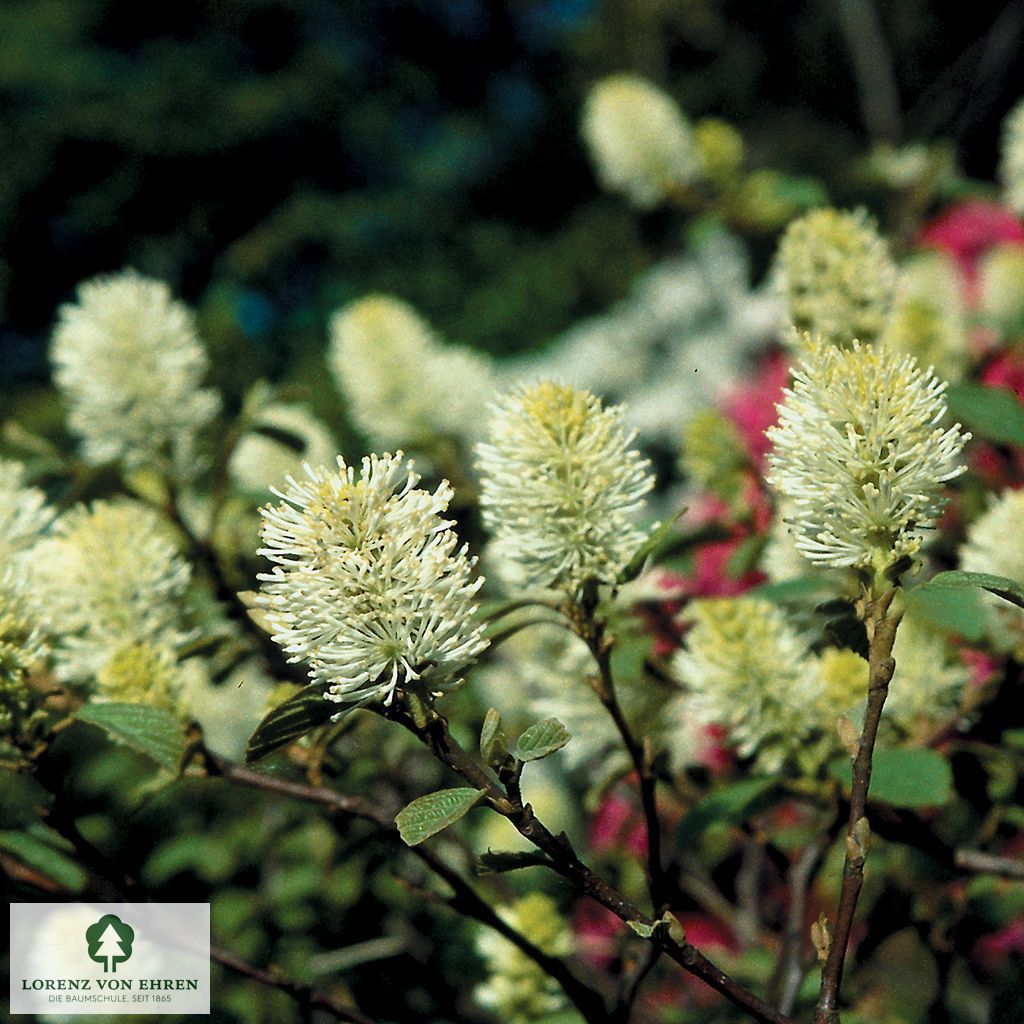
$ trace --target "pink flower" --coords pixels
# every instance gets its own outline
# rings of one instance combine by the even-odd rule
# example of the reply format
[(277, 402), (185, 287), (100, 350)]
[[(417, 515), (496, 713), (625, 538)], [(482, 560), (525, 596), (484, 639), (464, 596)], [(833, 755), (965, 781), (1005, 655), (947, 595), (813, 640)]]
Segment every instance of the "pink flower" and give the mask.
[(576, 905), (573, 912), (572, 927), (577, 946), (582, 956), (599, 969), (608, 967), (617, 955), (618, 947), (625, 925), (616, 915), (591, 899), (583, 898)]
[(967, 300), (972, 306), (977, 300), (977, 274), (979, 258), (992, 246), (1005, 242), (1024, 242), (1024, 225), (1012, 212), (997, 204), (975, 200), (969, 200), (950, 207), (925, 227), (919, 237), (919, 244), (946, 252), (956, 261), (964, 280)]
[(986, 365), (981, 375), (981, 380), (984, 385), (991, 388), (1004, 388), (1014, 391), (1020, 401), (1024, 402), (1024, 355), (1011, 351), (1006, 351), (999, 354)]
[(789, 380), (789, 364), (787, 358), (778, 351), (769, 355), (762, 361), (752, 379), (736, 386), (727, 394), (722, 403), (722, 411), (738, 428), (744, 440), (752, 462), (758, 467), (762, 466), (770, 445), (765, 436), (765, 431), (777, 422), (778, 414), (775, 404), (782, 401), (782, 392)]
[(618, 848), (635, 855), (644, 854), (646, 847), (646, 828), (638, 810), (631, 801), (616, 793), (610, 793), (604, 797), (590, 825), (590, 846), (596, 852), (601, 853)]
[(1002, 968), (1013, 954), (1024, 955), (1024, 920), (1017, 920), (996, 932), (980, 937), (974, 945), (972, 958), (993, 974)]

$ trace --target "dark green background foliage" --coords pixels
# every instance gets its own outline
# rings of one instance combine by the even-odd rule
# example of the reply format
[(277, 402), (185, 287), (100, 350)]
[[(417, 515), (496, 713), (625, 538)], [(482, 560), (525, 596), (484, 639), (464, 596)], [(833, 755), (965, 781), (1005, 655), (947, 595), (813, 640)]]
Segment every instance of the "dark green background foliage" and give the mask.
[[(610, 71), (634, 69), (668, 88), (692, 116), (724, 116), (742, 128), (754, 164), (819, 176), (839, 201), (851, 193), (844, 167), (866, 142), (837, 2), (718, 0), (448, 0), (340, 2), (305, 0), (5, 0), (0, 6), (0, 304), (5, 375), (39, 380), (55, 308), (85, 276), (129, 266), (161, 278), (198, 306), (221, 386), (236, 394), (257, 373), (297, 375), (321, 344), (324, 313), (369, 290), (394, 290), (418, 307), (449, 338), (500, 352), (534, 346), (623, 293), (635, 271), (679, 239), (657, 216), (638, 222), (618, 200), (599, 195), (576, 132), (580, 105), (590, 83)], [(966, 171), (985, 178), (992, 170), (999, 119), (1024, 86), (1016, 58), (1024, 5), (962, 5), (950, 12), (924, 0), (880, 5), (910, 138), (955, 138)]]

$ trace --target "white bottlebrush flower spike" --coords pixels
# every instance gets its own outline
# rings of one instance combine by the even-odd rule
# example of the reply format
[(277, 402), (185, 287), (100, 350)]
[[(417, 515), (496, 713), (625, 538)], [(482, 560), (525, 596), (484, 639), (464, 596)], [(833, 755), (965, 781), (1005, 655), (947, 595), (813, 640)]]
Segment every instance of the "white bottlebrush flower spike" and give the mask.
[(790, 323), (800, 332), (809, 331), (837, 345), (848, 346), (855, 338), (865, 342), (874, 341), (884, 329), (890, 314), (897, 284), (897, 271), (887, 245), (863, 211), (848, 212), (825, 208), (813, 211), (790, 223), (779, 245), (776, 263), (776, 278), (787, 304)]
[(482, 625), (474, 624), (475, 597), (484, 579), (472, 577), (475, 561), (459, 543), (450, 521), (442, 518), (454, 492), (445, 480), (433, 493), (415, 486), (420, 479), (399, 453), (363, 458), (361, 473), (338, 457), (336, 469), (305, 467), (306, 479), (289, 478), (280, 504), (262, 509), (262, 554), (276, 564), (271, 572), (259, 575), (263, 582), (259, 602), (275, 632), (274, 638), (294, 661), (307, 661), (313, 681), (328, 684), (327, 698), (341, 702), (375, 698), (390, 704), (397, 687), (420, 682), (427, 692), (443, 691), (457, 685), (459, 675), (487, 646)]
[(441, 438), (475, 438), (493, 388), (487, 358), (469, 349), (443, 344), (413, 307), (393, 296), (373, 295), (358, 300), (338, 311), (331, 320), (328, 364), (357, 425), (374, 443), (386, 446), (414, 445), (427, 451)]
[(1024, 99), (1015, 105), (1003, 121), (999, 173), (999, 177), (1003, 186), (1005, 203), (1019, 215), (1024, 214)]
[(220, 405), (217, 393), (199, 387), (208, 369), (208, 358), (196, 334), (192, 314), (184, 304), (173, 299), (167, 284), (128, 271), (84, 282), (78, 289), (77, 302), (62, 307), (51, 350), (55, 381), (69, 405), (69, 428), (82, 438), (82, 453), (87, 462), (99, 464), (121, 460), (130, 470), (145, 465), (169, 466), (176, 475), (186, 477), (193, 471), (195, 434), (211, 420)]
[(93, 682), (113, 658), (134, 645), (174, 648), (189, 638), (181, 628), (180, 604), (190, 578), (190, 566), (176, 548), (170, 529), (157, 513), (136, 501), (96, 501), (91, 507), (77, 506), (58, 520), (51, 533), (34, 547), (31, 563), (32, 605), (43, 629), (54, 641), (55, 674), (64, 681)]
[(932, 527), (943, 506), (942, 485), (965, 471), (957, 459), (968, 437), (957, 424), (946, 429), (939, 425), (946, 412), (945, 386), (931, 370), (923, 371), (912, 357), (855, 342), (851, 350), (842, 350), (819, 341), (810, 344), (781, 405), (779, 423), (770, 429), (769, 481), (787, 504), (789, 523), (800, 551), (815, 564), (838, 567), (872, 568), (880, 573), (902, 558), (916, 556), (926, 530)]
[(636, 434), (625, 431), (621, 407), (604, 408), (591, 393), (545, 381), (532, 387), (514, 389), (496, 404), (490, 423), (489, 442), (478, 445), (478, 468), (482, 477), (481, 506), (485, 525), (492, 531), (504, 557), (523, 567), (529, 585), (558, 585), (574, 590), (589, 579), (612, 584), (645, 538), (633, 520), (654, 484), (647, 461), (631, 445)]
[(688, 121), (676, 103), (667, 95), (644, 78), (630, 74), (617, 74), (595, 84), (587, 99), (582, 119), (582, 134), (602, 186), (609, 191), (624, 194), (638, 209), (654, 208), (674, 191), (691, 183), (701, 175), (701, 159)]

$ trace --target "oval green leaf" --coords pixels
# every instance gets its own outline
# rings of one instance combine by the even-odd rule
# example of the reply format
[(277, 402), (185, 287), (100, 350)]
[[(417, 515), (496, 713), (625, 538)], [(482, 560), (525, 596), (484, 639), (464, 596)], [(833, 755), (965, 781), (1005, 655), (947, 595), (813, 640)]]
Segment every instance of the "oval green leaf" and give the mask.
[(522, 761), (534, 761), (548, 756), (566, 745), (571, 737), (565, 726), (557, 718), (548, 718), (533, 724), (519, 736), (516, 747), (516, 756)]
[(484, 791), (466, 787), (441, 790), (416, 799), (400, 811), (395, 820), (402, 838), (409, 846), (417, 845), (460, 819), (485, 796)]
[(112, 740), (150, 758), (162, 767), (175, 774), (179, 771), (184, 751), (184, 733), (174, 713), (164, 709), (129, 703), (91, 703), (83, 706), (75, 715), (78, 720), (103, 729)]

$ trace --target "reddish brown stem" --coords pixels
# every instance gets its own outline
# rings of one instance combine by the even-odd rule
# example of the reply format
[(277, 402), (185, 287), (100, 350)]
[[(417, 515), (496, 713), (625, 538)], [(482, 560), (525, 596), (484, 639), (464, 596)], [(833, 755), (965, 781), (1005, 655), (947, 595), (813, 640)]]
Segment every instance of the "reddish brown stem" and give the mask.
[(868, 605), (866, 622), (869, 641), (869, 679), (868, 698), (863, 729), (852, 768), (851, 798), (847, 832), (847, 845), (840, 896), (829, 952), (822, 973), (821, 986), (813, 1024), (839, 1024), (838, 999), (853, 920), (862, 885), (870, 831), (866, 814), (867, 797), (871, 778), (873, 753), (889, 684), (895, 669), (892, 651), (901, 615), (889, 611), (896, 591), (892, 589)]

